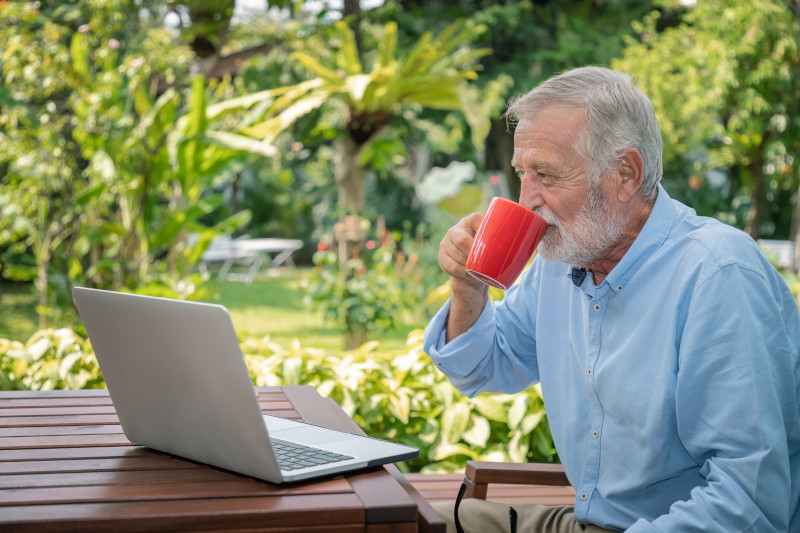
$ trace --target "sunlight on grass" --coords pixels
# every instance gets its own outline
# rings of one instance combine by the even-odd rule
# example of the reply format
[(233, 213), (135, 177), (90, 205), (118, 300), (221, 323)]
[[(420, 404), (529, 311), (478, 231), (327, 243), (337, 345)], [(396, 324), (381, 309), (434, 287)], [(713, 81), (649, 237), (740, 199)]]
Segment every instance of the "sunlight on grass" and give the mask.
[[(269, 336), (279, 345), (288, 348), (296, 340), (304, 347), (319, 348), (336, 352), (343, 348), (343, 337), (341, 332), (323, 320), (321, 312), (307, 306), (303, 301), (305, 290), (299, 284), (305, 272), (301, 269), (279, 269), (274, 277), (265, 275), (258, 278), (250, 285), (234, 281), (219, 281), (214, 277), (205, 287), (210, 295), (202, 301), (220, 304), (228, 308), (235, 328), (240, 338)], [(38, 318), (36, 312), (36, 294), (32, 284), (1, 284), (0, 289), (0, 337), (25, 342), (38, 330)], [(425, 323), (399, 324), (394, 330), (375, 333), (369, 338), (380, 341), (384, 350), (403, 350), (408, 333), (414, 329), (424, 327)], [(59, 327), (58, 321), (49, 321), (50, 326)]]
[(36, 313), (37, 297), (32, 284), (14, 284), (10, 283), (0, 285), (0, 338), (23, 341), (27, 341), (38, 328), (38, 318)]
[[(303, 346), (336, 351), (342, 349), (343, 339), (341, 332), (323, 320), (320, 312), (303, 303), (305, 291), (300, 285), (303, 270), (281, 269), (277, 277), (260, 276), (251, 286), (239, 282), (214, 280), (207, 285), (212, 297), (205, 301), (221, 304), (227, 307), (240, 338), (251, 336), (262, 337), (268, 335), (281, 346), (288, 346), (296, 340)], [(425, 323), (401, 324), (393, 330), (373, 334), (371, 339), (379, 340), (384, 348), (390, 350), (403, 350), (408, 332), (414, 329), (424, 327)]]

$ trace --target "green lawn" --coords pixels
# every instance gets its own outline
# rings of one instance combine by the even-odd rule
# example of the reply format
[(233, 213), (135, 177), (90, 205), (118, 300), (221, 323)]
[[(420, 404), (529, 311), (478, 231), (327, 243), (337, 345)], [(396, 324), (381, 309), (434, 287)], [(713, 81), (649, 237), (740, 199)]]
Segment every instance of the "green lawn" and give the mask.
[[(279, 269), (276, 276), (262, 275), (250, 285), (233, 281), (219, 281), (215, 278), (206, 285), (210, 296), (203, 301), (221, 304), (229, 309), (234, 325), (240, 338), (251, 336), (262, 337), (268, 335), (281, 346), (289, 346), (296, 338), (301, 346), (335, 350), (340, 350), (344, 344), (341, 333), (323, 320), (320, 312), (303, 304), (304, 290), (299, 283), (304, 270), (288, 269)], [(26, 342), (39, 327), (36, 312), (36, 296), (32, 284), (2, 284), (0, 288), (0, 337)], [(386, 350), (403, 349), (408, 332), (425, 326), (423, 322), (407, 324), (400, 323), (395, 330), (374, 335)]]
[(37, 297), (32, 283), (28, 284), (13, 283), (11, 284), (0, 284), (0, 337), (14, 340), (27, 341), (38, 328), (38, 318), (36, 313)]
[[(282, 269), (277, 277), (261, 276), (250, 285), (232, 281), (212, 281), (207, 286), (212, 296), (207, 301), (224, 305), (230, 312), (235, 327), (240, 337), (268, 335), (280, 345), (287, 346), (296, 339), (303, 346), (334, 350), (342, 349), (343, 343), (342, 334), (323, 319), (320, 312), (307, 306), (303, 303), (304, 289), (299, 286), (303, 270)], [(421, 323), (401, 324), (393, 330), (373, 335), (387, 349), (403, 349), (408, 332), (414, 329), (421, 328), (426, 324)]]

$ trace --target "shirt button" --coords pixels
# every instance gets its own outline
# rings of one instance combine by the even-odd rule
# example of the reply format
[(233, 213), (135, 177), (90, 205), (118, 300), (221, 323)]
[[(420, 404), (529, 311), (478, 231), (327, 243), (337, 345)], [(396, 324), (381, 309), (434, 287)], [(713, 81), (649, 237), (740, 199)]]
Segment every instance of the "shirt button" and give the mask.
[(616, 291), (620, 291), (624, 288), (623, 287), (622, 285), (617, 285), (616, 289), (618, 290)]
[(591, 376), (593, 372), (591, 368), (588, 368), (586, 372), (587, 376)]
[(602, 307), (601, 306), (600, 304), (595, 304), (593, 308), (596, 311), (600, 311)]
[(585, 501), (588, 499), (588, 495), (586, 492), (582, 492), (579, 494), (579, 498), (583, 501)]
[(599, 437), (599, 431), (597, 430), (592, 430), (591, 434), (594, 439), (595, 437), (595, 439)]

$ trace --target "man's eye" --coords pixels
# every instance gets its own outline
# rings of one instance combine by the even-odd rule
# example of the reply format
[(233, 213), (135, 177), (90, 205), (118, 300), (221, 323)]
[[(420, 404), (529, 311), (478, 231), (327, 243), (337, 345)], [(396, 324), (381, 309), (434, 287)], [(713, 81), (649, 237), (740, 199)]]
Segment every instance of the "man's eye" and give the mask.
[(516, 172), (515, 170), (516, 175), (521, 182), (524, 179), (525, 173), (526, 172), (517, 170)]

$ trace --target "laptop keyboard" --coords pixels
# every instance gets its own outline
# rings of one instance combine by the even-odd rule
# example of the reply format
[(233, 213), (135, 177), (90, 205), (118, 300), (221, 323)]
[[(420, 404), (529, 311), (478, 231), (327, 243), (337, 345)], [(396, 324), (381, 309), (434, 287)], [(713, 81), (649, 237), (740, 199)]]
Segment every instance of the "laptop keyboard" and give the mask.
[(292, 470), (337, 462), (352, 459), (352, 457), (308, 446), (271, 438), (273, 448), (279, 467), (283, 470)]

